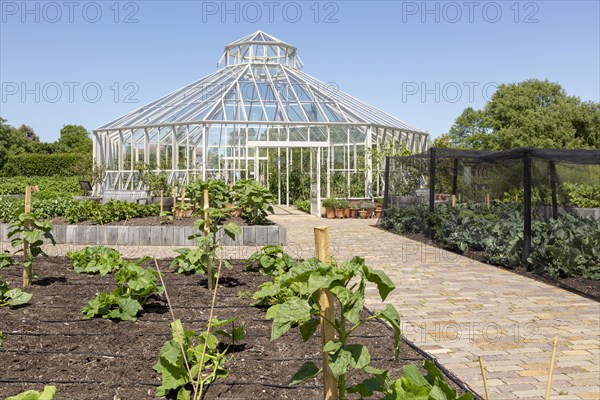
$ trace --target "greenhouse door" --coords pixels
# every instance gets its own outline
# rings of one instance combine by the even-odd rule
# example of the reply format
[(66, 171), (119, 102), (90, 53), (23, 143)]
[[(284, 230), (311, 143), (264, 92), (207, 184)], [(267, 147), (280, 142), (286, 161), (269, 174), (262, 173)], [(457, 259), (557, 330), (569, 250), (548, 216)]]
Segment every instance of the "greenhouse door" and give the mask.
[(315, 148), (310, 148), (310, 190), (311, 210), (311, 214), (320, 217), (321, 215), (321, 179), (320, 175), (321, 169), (321, 147)]

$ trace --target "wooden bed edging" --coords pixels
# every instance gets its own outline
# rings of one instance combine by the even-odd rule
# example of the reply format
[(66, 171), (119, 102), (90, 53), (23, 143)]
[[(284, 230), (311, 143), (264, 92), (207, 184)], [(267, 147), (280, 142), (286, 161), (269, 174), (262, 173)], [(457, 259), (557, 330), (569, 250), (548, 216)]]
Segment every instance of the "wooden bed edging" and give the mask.
[[(57, 244), (108, 245), (170, 246), (196, 246), (196, 241), (187, 239), (194, 231), (193, 226), (121, 226), (99, 225), (55, 225), (52, 232)], [(285, 227), (278, 225), (270, 225), (266, 226), (241, 226), (241, 233), (234, 241), (225, 235), (222, 240), (222, 246), (249, 246), (282, 245), (287, 244), (287, 233)], [(7, 236), (9, 224), (2, 223), (0, 227), (0, 241), (9, 242)], [(217, 235), (224, 235), (221, 228)]]

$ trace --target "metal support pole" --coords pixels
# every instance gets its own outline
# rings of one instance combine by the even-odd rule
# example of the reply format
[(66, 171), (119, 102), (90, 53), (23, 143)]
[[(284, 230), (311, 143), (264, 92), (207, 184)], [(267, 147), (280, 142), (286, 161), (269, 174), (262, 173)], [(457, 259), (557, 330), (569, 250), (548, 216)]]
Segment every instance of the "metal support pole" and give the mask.
[(556, 178), (557, 180), (556, 167), (554, 160), (549, 162), (550, 176), (551, 189), (552, 203), (552, 218), (557, 220), (558, 216), (557, 192)]
[(383, 210), (383, 214), (388, 209), (389, 203), (389, 184), (390, 178), (389, 180), (390, 170), (390, 158), (388, 155), (386, 158), (385, 165), (384, 186), (384, 191)]
[(434, 211), (435, 193), (435, 185), (436, 153), (436, 149), (432, 147), (430, 150), (430, 154), (429, 177), (429, 211), (432, 212)]
[(531, 247), (531, 159), (530, 150), (526, 148), (524, 155), (524, 173), (523, 177), (524, 197), (523, 209), (524, 217), (523, 243), (522, 264), (523, 266), (527, 266)]
[(453, 195), (457, 195), (458, 194), (457, 192), (458, 190), (457, 185), (458, 171), (459, 161), (458, 159), (454, 159), (453, 162), (453, 174), (452, 189), (452, 193)]

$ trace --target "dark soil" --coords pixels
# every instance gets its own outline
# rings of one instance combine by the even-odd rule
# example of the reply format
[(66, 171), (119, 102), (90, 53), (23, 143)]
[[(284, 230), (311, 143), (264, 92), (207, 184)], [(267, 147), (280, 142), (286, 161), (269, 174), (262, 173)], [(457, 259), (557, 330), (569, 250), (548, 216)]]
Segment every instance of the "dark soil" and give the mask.
[[(68, 259), (58, 257), (36, 260), (35, 271), (39, 276), (28, 291), (33, 294), (31, 304), (16, 309), (0, 308), (0, 326), (6, 339), (0, 351), (0, 399), (30, 389), (42, 390), (44, 385), (57, 385), (59, 400), (125, 399), (140, 400), (155, 398), (155, 389), (160, 383), (160, 376), (152, 369), (163, 343), (170, 338), (170, 318), (166, 302), (162, 299), (150, 300), (137, 322), (116, 322), (99, 318), (84, 320), (80, 309), (100, 291), (110, 291), (115, 287), (113, 275), (103, 277), (78, 274), (68, 267)], [(235, 316), (246, 325), (247, 337), (232, 351), (233, 358), (227, 365), (229, 376), (212, 384), (205, 393), (205, 399), (322, 399), (322, 388), (319, 380), (313, 380), (300, 387), (289, 387), (287, 383), (295, 371), (307, 360), (315, 360), (318, 365), (320, 339), (316, 337), (304, 344), (296, 328), (274, 342), (270, 341), (270, 322), (265, 319), (265, 309), (254, 307), (252, 299), (243, 295), (253, 293), (259, 284), (268, 279), (255, 272), (244, 271), (244, 264), (234, 263), (233, 270), (225, 270), (221, 279), (215, 317), (223, 320)], [(212, 294), (208, 291), (206, 277), (178, 275), (167, 271), (169, 260), (160, 262), (176, 317), (181, 319), (186, 329), (199, 332), (206, 327)], [(369, 347), (375, 367), (390, 369), (392, 376), (399, 376), (402, 365), (410, 363), (421, 365), (424, 357), (407, 343), (403, 343), (400, 363), (392, 360), (392, 332), (379, 321), (366, 323), (356, 339)], [(14, 286), (19, 285), (21, 272), (16, 266), (3, 271), (4, 278)]]
[[(596, 301), (600, 301), (600, 281), (596, 280), (586, 279), (582, 277), (572, 277), (555, 279), (544, 273), (537, 273), (528, 270), (522, 267), (512, 268), (490, 264), (485, 260), (483, 251), (474, 251), (470, 250), (463, 255), (472, 259), (495, 267), (504, 269), (518, 274), (533, 279), (555, 286), (562, 288)], [(453, 251), (432, 240), (424, 233), (405, 233), (401, 235), (410, 239), (436, 247), (446, 249), (444, 250)]]

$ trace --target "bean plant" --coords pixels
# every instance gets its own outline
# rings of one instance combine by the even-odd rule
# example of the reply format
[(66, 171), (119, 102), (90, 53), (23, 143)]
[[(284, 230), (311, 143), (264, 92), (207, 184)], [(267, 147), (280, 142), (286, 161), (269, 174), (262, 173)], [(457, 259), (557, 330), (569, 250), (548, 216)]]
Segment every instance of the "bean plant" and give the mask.
[(80, 250), (67, 253), (66, 256), (71, 259), (71, 264), (75, 271), (79, 273), (94, 274), (100, 274), (101, 276), (118, 271), (124, 262), (121, 255), (118, 251), (108, 247), (98, 245), (100, 246), (87, 247)]
[[(325, 321), (336, 331), (336, 337), (325, 344), (322, 351), (327, 353), (329, 368), (338, 382), (338, 397), (345, 400), (347, 387), (346, 377), (352, 370), (365, 372), (369, 376), (378, 371), (370, 366), (370, 353), (365, 345), (351, 343), (351, 338), (353, 333), (366, 322), (378, 318), (388, 322), (394, 333), (393, 347), (394, 351), (394, 359), (398, 358), (400, 347), (400, 317), (393, 305), (387, 304), (382, 310), (370, 316), (365, 316), (363, 312), (367, 283), (375, 284), (382, 302), (395, 287), (386, 274), (368, 267), (361, 258), (355, 257), (351, 260), (338, 265), (325, 263), (313, 258), (294, 266), (282, 277), (280, 287), (286, 287), (299, 282), (306, 291), (306, 298), (293, 297), (272, 306), (267, 311), (266, 318), (272, 320), (271, 340), (275, 340), (291, 329), (293, 325), (298, 325), (303, 340), (308, 341), (315, 333), (319, 324), (320, 311), (319, 302), (319, 291), (323, 289), (329, 290), (337, 300), (340, 315), (338, 319)], [(304, 364), (292, 378), (291, 384), (299, 384), (322, 373), (322, 369), (310, 360)]]
[(192, 393), (203, 392), (204, 387), (220, 378), (228, 377), (228, 372), (224, 364), (230, 359), (226, 356), (229, 346), (222, 350), (218, 348), (219, 340), (215, 335), (205, 332), (198, 334), (192, 331), (185, 330), (180, 320), (176, 320), (170, 324), (172, 335), (172, 339), (163, 344), (157, 362), (152, 368), (161, 375), (162, 382), (156, 391), (156, 396), (171, 396), (180, 400), (190, 400)]
[(100, 316), (104, 318), (135, 321), (139, 313), (143, 310), (143, 306), (150, 297), (155, 295), (160, 296), (163, 292), (163, 287), (158, 285), (157, 280), (157, 275), (155, 271), (143, 268), (140, 264), (147, 259), (143, 258), (135, 262), (124, 263), (115, 275), (115, 279), (118, 285), (111, 293), (101, 292), (82, 309), (86, 319)]
[[(27, 303), (31, 299), (32, 295), (21, 290), (22, 289), (16, 288), (10, 289), (8, 283), (0, 277), (0, 307), (7, 306), (16, 307)], [(4, 252), (0, 254), (0, 270), (11, 266), (16, 263), (10, 254)]]
[(36, 213), (21, 213), (9, 227), (8, 237), (11, 241), (13, 247), (23, 246), (18, 252), (23, 251), (24, 255), (23, 268), (24, 266), (24, 276), (23, 287), (31, 285), (33, 277), (33, 263), (36, 258), (41, 255), (46, 256), (42, 248), (45, 239), (50, 241), (54, 246), (56, 243), (51, 232), (53, 228), (52, 224), (48, 221), (42, 221)]

